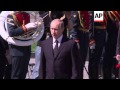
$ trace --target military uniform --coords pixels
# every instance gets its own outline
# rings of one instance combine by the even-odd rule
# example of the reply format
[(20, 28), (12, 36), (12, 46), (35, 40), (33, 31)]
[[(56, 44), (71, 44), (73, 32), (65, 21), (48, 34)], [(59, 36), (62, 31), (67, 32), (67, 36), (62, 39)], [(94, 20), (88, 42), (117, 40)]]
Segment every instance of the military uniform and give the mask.
[(81, 73), (81, 75), (80, 76), (82, 80), (83, 78), (83, 68), (85, 64), (85, 62), (87, 58), (88, 49), (89, 45), (89, 34), (90, 26), (91, 28), (93, 21), (92, 23), (90, 19), (93, 19), (89, 17), (91, 17), (89, 11), (71, 11), (71, 20), (73, 23), (73, 30), (70, 31), (70, 35), (71, 39), (75, 40), (79, 40), (80, 49), (81, 59), (82, 57), (81, 71), (80, 69)]
[(108, 33), (107, 38), (105, 49), (105, 54), (103, 62), (103, 78), (106, 79), (112, 79), (112, 74), (117, 75), (116, 72), (117, 72), (115, 66), (117, 62), (117, 61), (114, 57), (116, 54), (116, 48), (118, 33), (119, 29), (119, 25), (118, 24), (120, 20), (120, 12), (118, 11), (107, 11), (108, 18), (107, 31), (107, 35)]
[(5, 68), (7, 63), (6, 53), (6, 50), (8, 50), (8, 45), (6, 41), (0, 36), (0, 79), (4, 79), (3, 78), (5, 72)]
[[(12, 72), (11, 79), (25, 79), (27, 71), (28, 71), (28, 66), (30, 58), (31, 52), (31, 46), (18, 46), (10, 44), (9, 43), (10, 54), (12, 57)], [(26, 24), (30, 22), (30, 15), (28, 13), (22, 12), (15, 12), (7, 16), (7, 24), (9, 35), (12, 37), (18, 36), (24, 34), (25, 32), (22, 26), (24, 24)]]
[(99, 65), (103, 51), (105, 44), (106, 38), (106, 34), (107, 20), (107, 15), (105, 11), (104, 12), (104, 21), (102, 22), (94, 22), (94, 33), (95, 47), (94, 53), (93, 54), (91, 59), (91, 55), (89, 59), (89, 64), (88, 68), (89, 72), (89, 78), (92, 79), (98, 79), (99, 74), (98, 76), (99, 72), (98, 73), (99, 68)]

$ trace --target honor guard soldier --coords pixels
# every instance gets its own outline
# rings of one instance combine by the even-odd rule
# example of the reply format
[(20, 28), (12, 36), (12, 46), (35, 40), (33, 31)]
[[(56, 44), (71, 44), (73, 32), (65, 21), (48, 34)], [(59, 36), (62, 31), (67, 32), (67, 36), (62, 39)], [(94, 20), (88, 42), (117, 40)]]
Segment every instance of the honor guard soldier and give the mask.
[[(117, 43), (117, 37), (119, 38), (118, 34), (119, 30), (120, 15), (120, 11), (107, 11), (108, 18), (107, 29), (107, 35), (108, 33), (107, 38), (105, 49), (105, 54), (103, 62), (103, 78), (106, 79), (112, 79), (117, 77), (117, 68), (116, 70), (115, 65), (117, 64), (117, 60), (113, 57), (116, 55), (116, 49), (119, 50), (118, 47), (119, 49), (120, 45), (118, 44)], [(119, 43), (119, 39), (118, 38), (118, 43)], [(118, 51), (117, 54), (119, 54)]]
[(89, 11), (71, 11), (71, 20), (73, 23), (73, 30), (71, 30), (70, 35), (71, 39), (75, 40), (78, 44), (79, 42), (80, 47), (80, 51), (81, 57), (82, 59), (80, 67), (81, 66), (80, 72), (81, 70), (81, 75), (80, 76), (82, 80), (83, 78), (83, 71), (86, 59), (87, 59), (87, 56), (89, 44), (89, 32), (90, 26), (93, 26), (89, 24), (91, 24), (94, 23), (89, 21), (91, 21), (90, 18), (91, 20), (90, 16), (91, 18)]
[(98, 69), (99, 71), (98, 67), (99, 69), (99, 65), (103, 51), (105, 44), (106, 38), (106, 34), (107, 20), (107, 15), (105, 11), (103, 12), (104, 14), (104, 18), (103, 22), (94, 22), (94, 34), (95, 46), (95, 50), (92, 56), (92, 58), (89, 58), (89, 64), (88, 68), (89, 72), (89, 78), (92, 79), (99, 79), (98, 75), (99, 77), (99, 74)]
[[(12, 70), (11, 79), (25, 79), (27, 71), (28, 71), (28, 66), (30, 58), (31, 52), (31, 45), (29, 46), (17, 46), (10, 43), (9, 42), (10, 55), (11, 53), (12, 61)], [(35, 29), (37, 26), (34, 22), (30, 23), (30, 15), (27, 13), (23, 11), (13, 11), (12, 13), (7, 16), (7, 22), (8, 32), (11, 38), (12, 37), (18, 36), (22, 35), (32, 29)]]

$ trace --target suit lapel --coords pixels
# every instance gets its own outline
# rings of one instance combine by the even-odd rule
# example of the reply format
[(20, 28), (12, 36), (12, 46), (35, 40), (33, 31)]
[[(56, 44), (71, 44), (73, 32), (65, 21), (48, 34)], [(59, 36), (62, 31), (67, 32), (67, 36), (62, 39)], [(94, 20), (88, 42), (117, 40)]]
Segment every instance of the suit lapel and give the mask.
[(48, 48), (47, 48), (49, 52), (51, 55), (51, 56), (53, 59), (54, 61), (53, 50), (53, 39), (51, 37), (48, 43)]

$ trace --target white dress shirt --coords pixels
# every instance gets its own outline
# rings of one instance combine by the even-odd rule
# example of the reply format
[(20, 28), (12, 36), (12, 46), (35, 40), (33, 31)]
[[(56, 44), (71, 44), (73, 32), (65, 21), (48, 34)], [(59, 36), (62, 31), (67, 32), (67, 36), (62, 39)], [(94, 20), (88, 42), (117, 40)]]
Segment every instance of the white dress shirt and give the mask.
[[(63, 36), (63, 35), (62, 35), (57, 39), (58, 43), (58, 47), (59, 49)], [(53, 50), (55, 48), (56, 42), (55, 43), (56, 39), (54, 37), (53, 40)]]

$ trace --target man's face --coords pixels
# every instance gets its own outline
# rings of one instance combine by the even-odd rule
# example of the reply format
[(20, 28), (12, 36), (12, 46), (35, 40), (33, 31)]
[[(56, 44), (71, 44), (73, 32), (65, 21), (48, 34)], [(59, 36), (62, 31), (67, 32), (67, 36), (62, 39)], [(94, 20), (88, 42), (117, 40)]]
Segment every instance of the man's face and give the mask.
[(54, 37), (56, 39), (60, 37), (62, 35), (64, 28), (61, 28), (59, 25), (60, 23), (56, 21), (57, 22), (52, 22), (50, 26), (50, 29), (52, 37)]

